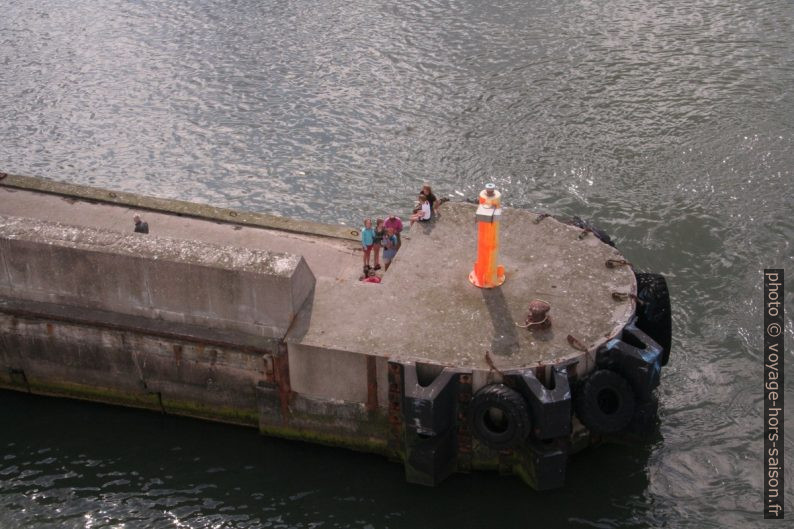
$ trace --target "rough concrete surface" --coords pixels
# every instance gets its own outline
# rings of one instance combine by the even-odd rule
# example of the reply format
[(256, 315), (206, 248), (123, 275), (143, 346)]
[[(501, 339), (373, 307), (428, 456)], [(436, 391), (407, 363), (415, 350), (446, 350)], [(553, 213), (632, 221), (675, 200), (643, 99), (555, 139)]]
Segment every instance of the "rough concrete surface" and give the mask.
[(93, 203), (102, 203), (119, 207), (127, 207), (146, 212), (158, 212), (164, 214), (231, 223), (238, 225), (340, 239), (358, 240), (359, 236), (357, 231), (344, 226), (326, 224), (283, 217), (257, 212), (231, 210), (210, 205), (171, 199), (160, 198), (87, 186), (49, 179), (9, 174), (0, 172), (0, 186), (10, 190), (20, 189), (47, 195), (59, 195), (73, 201), (77, 200)]
[(298, 393), (320, 398), (363, 403), (367, 401), (367, 360), (366, 355), (344, 351), (337, 351), (319, 350), (313, 347), (296, 345), (289, 350), (289, 362), (291, 389)]
[[(109, 230), (119, 233), (131, 234), (133, 230), (133, 215), (138, 214), (148, 223), (152, 236), (212, 243), (247, 248), (289, 253), (303, 256), (315, 276), (326, 276), (332, 278), (357, 278), (361, 269), (360, 244), (353, 240), (301, 233), (237, 224), (238, 217), (227, 216), (227, 222), (211, 218), (200, 218), (162, 211), (156, 212), (120, 204), (103, 203), (29, 190), (0, 186), (0, 215), (31, 218), (78, 226), (84, 226)], [(282, 224), (290, 224), (295, 231), (307, 227), (305, 222), (282, 219)], [(144, 202), (142, 196), (133, 202)], [(346, 229), (345, 233), (349, 235), (351, 230)], [(159, 202), (169, 202), (159, 198)], [(37, 182), (44, 179), (31, 179)]]
[[(124, 404), (242, 424), (256, 424), (256, 405), (255, 386), (258, 380), (266, 379), (264, 353), (241, 351), (232, 347), (206, 346), (202, 344), (81, 324), (24, 318), (0, 313), (0, 365), (7, 367), (0, 372), (0, 385), (37, 393), (72, 396), (105, 402)], [(13, 372), (21, 374), (16, 381)]]
[[(566, 341), (569, 334), (584, 344), (591, 353), (610, 336), (620, 331), (634, 312), (634, 301), (614, 301), (611, 292), (636, 293), (636, 283), (630, 267), (606, 268), (606, 259), (623, 259), (618, 251), (588, 234), (580, 239), (581, 230), (547, 218), (535, 224), (535, 213), (505, 208), (501, 224), (501, 262), (505, 266), (507, 279), (502, 287), (491, 289), (475, 288), (467, 279), (476, 258), (475, 206), (451, 203), (444, 206), (440, 218), (423, 225), (419, 223), (403, 235), (403, 246), (381, 284), (366, 284), (353, 280), (335, 281), (319, 278), (311, 305), (304, 307), (290, 333), (287, 341), (321, 349), (349, 351), (487, 370), (485, 352), (489, 351), (497, 369), (553, 364), (566, 360), (579, 360), (577, 371), (591, 370), (592, 354), (586, 356)], [(545, 331), (530, 331), (516, 326), (524, 323), (529, 302), (536, 297), (551, 303), (552, 328)]]
[(314, 278), (302, 256), (136, 234), (123, 234), (82, 226), (72, 226), (35, 219), (0, 216), (0, 260), (3, 264), (0, 294), (14, 298), (99, 309), (184, 323), (200, 324), (267, 337), (284, 337), (294, 316), (314, 287)]

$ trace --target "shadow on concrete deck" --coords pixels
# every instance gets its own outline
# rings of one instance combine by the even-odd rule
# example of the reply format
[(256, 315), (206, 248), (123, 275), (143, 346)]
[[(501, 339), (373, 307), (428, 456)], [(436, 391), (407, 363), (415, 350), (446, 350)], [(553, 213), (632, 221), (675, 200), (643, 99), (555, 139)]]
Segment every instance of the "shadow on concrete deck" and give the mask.
[(518, 334), (504, 294), (501, 288), (494, 288), (490, 289), (482, 289), (482, 296), (493, 324), (494, 334), (492, 339), (491, 350), (494, 354), (508, 356), (518, 352), (520, 347)]

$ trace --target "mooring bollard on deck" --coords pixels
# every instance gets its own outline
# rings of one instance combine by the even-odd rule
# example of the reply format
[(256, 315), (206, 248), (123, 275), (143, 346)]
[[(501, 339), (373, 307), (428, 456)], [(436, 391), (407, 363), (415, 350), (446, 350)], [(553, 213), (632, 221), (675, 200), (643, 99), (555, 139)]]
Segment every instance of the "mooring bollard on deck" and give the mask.
[(501, 218), (501, 195), (493, 183), (488, 183), (479, 195), (479, 206), (476, 212), (476, 220), (478, 227), (477, 259), (473, 270), (469, 275), (469, 281), (479, 288), (493, 288), (501, 285), (505, 282), (504, 267), (499, 262), (499, 225)]

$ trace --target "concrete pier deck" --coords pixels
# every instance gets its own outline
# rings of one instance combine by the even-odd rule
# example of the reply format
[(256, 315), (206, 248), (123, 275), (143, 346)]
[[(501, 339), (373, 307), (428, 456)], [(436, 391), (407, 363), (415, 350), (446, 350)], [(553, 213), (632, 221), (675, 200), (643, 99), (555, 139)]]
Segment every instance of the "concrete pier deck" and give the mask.
[[(152, 211), (146, 202), (136, 206), (67, 196), (5, 186), (0, 180), (0, 215), (23, 217), (127, 233), (132, 231), (132, 216), (137, 212), (150, 224), (150, 237), (167, 237), (302, 255), (318, 280), (312, 297), (300, 312), (285, 340), (292, 346), (359, 353), (488, 371), (484, 352), (489, 351), (498, 370), (578, 361), (577, 371), (590, 371), (590, 358), (567, 341), (569, 334), (592, 351), (619, 332), (634, 312), (633, 300), (614, 301), (611, 292), (637, 293), (634, 275), (628, 267), (606, 268), (606, 259), (623, 259), (618, 251), (579, 229), (548, 218), (536, 223), (536, 213), (506, 208), (502, 222), (501, 257), (508, 279), (500, 289), (478, 289), (466, 279), (475, 258), (474, 206), (463, 203), (445, 204), (439, 218), (403, 231), (403, 245), (381, 284), (359, 283), (361, 256), (356, 231), (294, 221), (295, 232), (236, 223), (235, 216), (222, 220), (190, 216), (190, 212)], [(531, 299), (543, 299), (551, 304), (552, 329), (542, 331), (521, 329)]]
[[(0, 173), (0, 387), (39, 394), (86, 399), (257, 427), (262, 433), (381, 453), (404, 461), (408, 481), (435, 485), (452, 472), (486, 468), (515, 472), (536, 489), (561, 486), (568, 452), (586, 444), (586, 431), (572, 414), (573, 388), (603, 364), (621, 354), (632, 367), (635, 386), (652, 389), (658, 382), (659, 365), (645, 357), (661, 348), (634, 326), (637, 280), (630, 266), (606, 267), (607, 260), (625, 261), (619, 252), (590, 233), (529, 211), (505, 209), (502, 215), (500, 262), (505, 267), (506, 283), (495, 289), (477, 289), (468, 279), (476, 257), (475, 205), (446, 203), (439, 218), (404, 229), (402, 246), (381, 284), (360, 283), (362, 257), (358, 230)], [(521, 327), (532, 299), (549, 302), (552, 328), (529, 330)], [(134, 234), (132, 218), (137, 212), (149, 223), (150, 234)], [(646, 345), (638, 348), (621, 340), (627, 336)], [(502, 422), (490, 422), (492, 410), (502, 413)]]
[[(607, 259), (623, 259), (618, 251), (589, 234), (580, 239), (581, 230), (549, 218), (535, 224), (536, 214), (518, 210), (504, 210), (500, 253), (507, 280), (500, 288), (478, 289), (467, 280), (476, 256), (475, 206), (451, 202), (443, 207), (441, 217), (426, 224), (418, 223), (403, 235), (403, 246), (381, 284), (355, 283), (318, 278), (313, 303), (302, 310), (286, 341), (314, 347), (358, 352), (488, 371), (485, 354), (488, 350), (498, 370), (584, 360), (579, 369), (590, 370), (587, 356), (567, 342), (570, 334), (592, 351), (620, 331), (634, 312), (634, 302), (613, 300), (611, 292), (636, 292), (635, 278), (629, 267), (606, 268)], [(552, 329), (530, 331), (522, 327), (530, 300), (538, 298), (551, 303)]]

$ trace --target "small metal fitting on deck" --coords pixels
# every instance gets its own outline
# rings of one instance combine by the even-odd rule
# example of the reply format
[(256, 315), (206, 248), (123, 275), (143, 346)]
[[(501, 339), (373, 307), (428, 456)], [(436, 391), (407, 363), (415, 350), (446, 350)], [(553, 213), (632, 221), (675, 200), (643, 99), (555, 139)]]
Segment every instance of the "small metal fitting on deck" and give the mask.
[(610, 259), (606, 260), (605, 265), (608, 268), (616, 268), (620, 266), (631, 266), (631, 263), (623, 259)]
[(535, 224), (538, 224), (546, 218), (550, 217), (550, 214), (546, 213), (540, 213), (542, 214), (538, 214), (536, 218), (531, 221)]
[(550, 316), (547, 313), (551, 310), (551, 305), (546, 301), (535, 299), (529, 305), (524, 327), (531, 329), (546, 329), (550, 327), (552, 323)]

